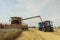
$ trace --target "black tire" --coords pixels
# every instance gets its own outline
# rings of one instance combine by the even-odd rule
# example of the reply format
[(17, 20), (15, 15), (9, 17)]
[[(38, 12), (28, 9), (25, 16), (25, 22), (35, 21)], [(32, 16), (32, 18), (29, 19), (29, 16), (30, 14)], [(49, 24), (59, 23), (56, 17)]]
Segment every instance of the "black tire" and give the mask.
[(52, 29), (49, 31), (54, 32), (54, 30)]
[(42, 28), (39, 28), (40, 31), (42, 31)]
[(54, 29), (52, 28), (51, 27), (50, 32), (54, 32)]
[(46, 28), (43, 28), (43, 31), (46, 32)]

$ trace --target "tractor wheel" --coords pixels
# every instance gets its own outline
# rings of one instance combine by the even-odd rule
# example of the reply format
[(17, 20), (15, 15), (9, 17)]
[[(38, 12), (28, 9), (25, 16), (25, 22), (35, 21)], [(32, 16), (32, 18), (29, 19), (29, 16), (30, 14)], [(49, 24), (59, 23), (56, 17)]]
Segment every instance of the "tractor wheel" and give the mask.
[(43, 28), (43, 31), (46, 32), (46, 28)]
[(52, 32), (54, 32), (54, 29), (52, 28), (49, 30)]
[(54, 30), (52, 29), (49, 31), (54, 32)]
[(39, 28), (40, 31), (42, 31), (42, 28)]

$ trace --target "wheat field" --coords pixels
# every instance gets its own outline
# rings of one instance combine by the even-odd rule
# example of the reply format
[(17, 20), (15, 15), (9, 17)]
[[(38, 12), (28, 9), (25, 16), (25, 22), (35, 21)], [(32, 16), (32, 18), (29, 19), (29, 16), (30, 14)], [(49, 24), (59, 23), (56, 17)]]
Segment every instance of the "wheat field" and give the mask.
[(54, 32), (47, 32), (39, 31), (39, 30), (35, 28), (31, 28), (27, 31), (23, 31), (21, 35), (20, 34), (20, 38), (19, 36), (16, 40), (60, 40), (60, 28), (58, 28), (54, 29)]
[(30, 28), (26, 31), (23, 31), (19, 29), (0, 29), (0, 40), (60, 40), (60, 28), (56, 28), (55, 27), (54, 32), (46, 32), (40, 31), (36, 28)]
[(17, 35), (21, 35), (22, 31), (19, 29), (0, 29), (0, 40), (15, 40), (16, 38), (17, 37), (19, 36)]

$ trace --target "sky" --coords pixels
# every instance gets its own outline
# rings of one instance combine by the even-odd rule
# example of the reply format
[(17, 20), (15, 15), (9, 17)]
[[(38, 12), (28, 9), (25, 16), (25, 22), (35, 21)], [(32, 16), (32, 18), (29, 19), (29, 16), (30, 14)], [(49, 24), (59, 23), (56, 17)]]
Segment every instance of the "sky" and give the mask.
[[(10, 20), (9, 22), (10, 17), (16, 16), (19, 17), (26, 18), (36, 16), (41, 16), (41, 17), (43, 21), (48, 20), (54, 21), (53, 22), (53, 26), (60, 26), (60, 0), (0, 0), (0, 23), (10, 23)], [(23, 22), (24, 24), (28, 24), (30, 26), (37, 26), (39, 22), (41, 22), (40, 18), (33, 18), (35, 19), (24, 20)]]

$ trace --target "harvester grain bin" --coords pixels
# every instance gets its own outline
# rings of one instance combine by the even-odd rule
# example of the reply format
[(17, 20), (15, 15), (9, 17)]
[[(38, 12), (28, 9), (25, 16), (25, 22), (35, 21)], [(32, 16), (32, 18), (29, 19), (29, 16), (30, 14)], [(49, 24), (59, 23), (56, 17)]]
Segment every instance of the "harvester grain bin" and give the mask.
[(22, 24), (21, 20), (22, 22), (22, 18), (20, 17), (11, 17), (11, 24)]
[(11, 17), (11, 21), (10, 19), (11, 23), (11, 25), (14, 26), (20, 26), (20, 28), (24, 30), (27, 29), (28, 29), (28, 25), (22, 24), (22, 21), (25, 20), (31, 19), (34, 18), (39, 17), (41, 20), (42, 21), (41, 17), (39, 16), (33, 16), (35, 17), (31, 17), (22, 19), (22, 17)]

